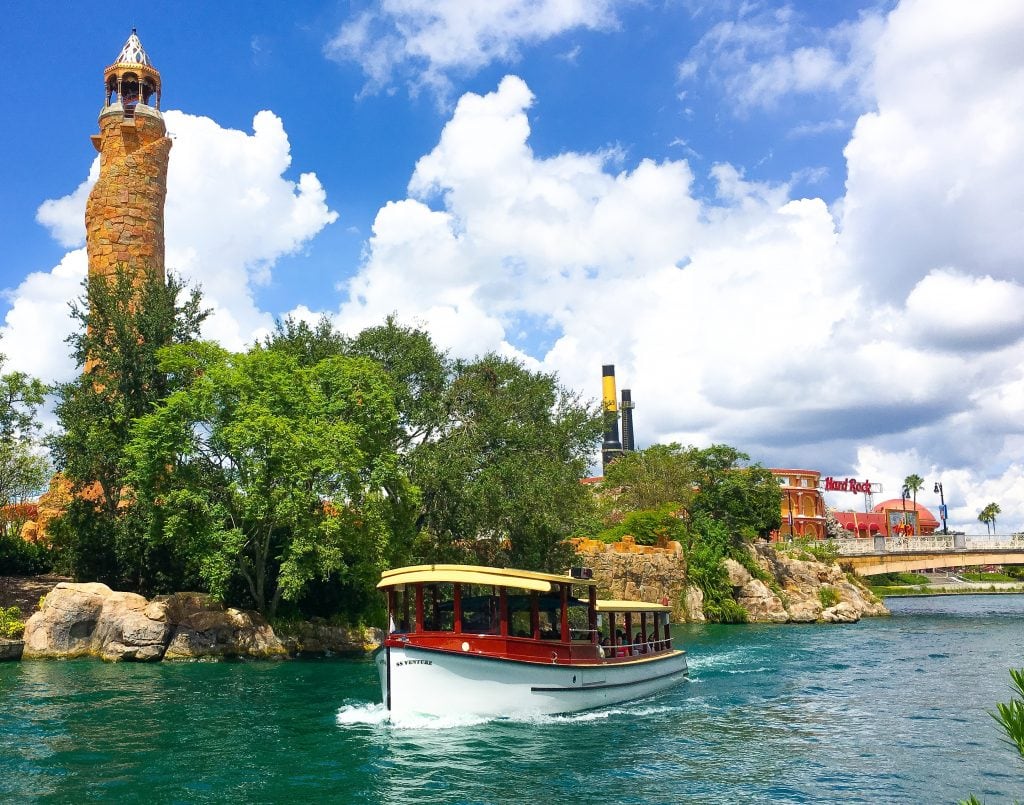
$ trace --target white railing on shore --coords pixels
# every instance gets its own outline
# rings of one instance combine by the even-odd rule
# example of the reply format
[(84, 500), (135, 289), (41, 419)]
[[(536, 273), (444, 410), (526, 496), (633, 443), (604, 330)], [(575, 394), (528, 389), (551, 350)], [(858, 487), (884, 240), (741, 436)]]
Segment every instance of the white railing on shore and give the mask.
[(936, 534), (924, 536), (860, 538), (833, 541), (840, 556), (852, 556), (885, 553), (895, 553), (945, 551), (1024, 550), (1024, 534), (979, 536), (951, 535)]

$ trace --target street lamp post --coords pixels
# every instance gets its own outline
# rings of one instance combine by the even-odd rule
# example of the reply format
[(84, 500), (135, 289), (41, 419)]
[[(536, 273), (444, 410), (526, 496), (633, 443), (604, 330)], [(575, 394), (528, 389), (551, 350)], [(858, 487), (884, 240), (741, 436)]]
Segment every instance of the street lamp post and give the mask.
[(944, 492), (942, 482), (936, 482), (934, 486), (934, 492), (940, 494), (940, 515), (942, 520), (943, 532), (944, 535), (948, 534), (947, 527), (947, 512), (944, 500)]

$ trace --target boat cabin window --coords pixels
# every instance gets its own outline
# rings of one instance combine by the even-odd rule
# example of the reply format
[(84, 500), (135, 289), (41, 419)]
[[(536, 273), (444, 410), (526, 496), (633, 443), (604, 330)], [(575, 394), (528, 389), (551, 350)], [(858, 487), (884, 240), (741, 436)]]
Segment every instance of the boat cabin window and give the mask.
[(496, 588), (490, 586), (463, 584), (461, 591), (461, 632), (480, 634), (499, 634), (499, 607), (500, 599)]
[(571, 640), (575, 642), (590, 642), (592, 641), (589, 619), (589, 608), (587, 602), (575, 599), (570, 599), (569, 606), (569, 623)]
[(561, 640), (561, 615), (562, 607), (560, 594), (546, 594), (539, 596), (538, 602), (539, 628), (540, 638), (550, 640)]
[(529, 595), (517, 594), (512, 593), (507, 596), (508, 604), (509, 636), (532, 638), (531, 619), (531, 600)]
[(403, 633), (412, 631), (415, 615), (415, 588), (410, 585), (397, 585), (391, 589), (389, 598), (390, 616), (390, 632), (395, 633)]
[(440, 583), (438, 584), (428, 584), (423, 586), (424, 606), (424, 631), (439, 631), (454, 632), (454, 585), (450, 583)]

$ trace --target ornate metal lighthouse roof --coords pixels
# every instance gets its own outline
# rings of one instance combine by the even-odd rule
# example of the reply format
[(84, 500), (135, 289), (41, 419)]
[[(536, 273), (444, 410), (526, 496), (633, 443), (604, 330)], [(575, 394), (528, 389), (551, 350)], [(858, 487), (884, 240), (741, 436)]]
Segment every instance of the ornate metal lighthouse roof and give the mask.
[(143, 65), (152, 67), (151, 63), (137, 35), (136, 31), (133, 27), (132, 32), (114, 63), (116, 65)]
[(153, 79), (159, 88), (160, 74), (153, 66), (137, 35), (136, 31), (133, 27), (132, 32), (114, 63), (107, 67), (104, 71), (104, 80), (108, 82), (113, 75), (120, 76), (130, 72), (140, 76), (147, 76)]

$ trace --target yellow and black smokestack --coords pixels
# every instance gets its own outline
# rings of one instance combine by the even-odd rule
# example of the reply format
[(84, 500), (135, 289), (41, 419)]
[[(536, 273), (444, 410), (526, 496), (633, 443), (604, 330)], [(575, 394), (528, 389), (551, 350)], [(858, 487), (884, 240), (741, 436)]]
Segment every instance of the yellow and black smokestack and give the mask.
[(604, 468), (622, 453), (622, 444), (619, 437), (619, 427), (614, 365), (603, 365), (602, 369), (603, 399), (603, 405), (605, 420), (605, 430), (602, 451), (602, 464)]

